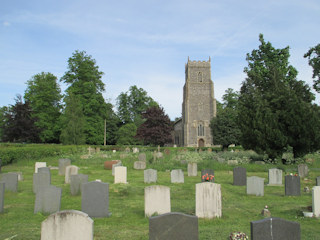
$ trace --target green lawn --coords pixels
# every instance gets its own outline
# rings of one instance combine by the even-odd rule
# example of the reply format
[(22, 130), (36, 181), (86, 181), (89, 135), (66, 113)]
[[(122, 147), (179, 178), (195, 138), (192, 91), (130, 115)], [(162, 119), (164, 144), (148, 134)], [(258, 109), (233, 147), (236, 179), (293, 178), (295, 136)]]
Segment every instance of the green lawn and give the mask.
[[(307, 207), (312, 205), (312, 194), (303, 192), (304, 187), (308, 186), (311, 190), (315, 183), (315, 178), (320, 175), (319, 170), (310, 172), (308, 180), (301, 179), (301, 197), (284, 196), (284, 187), (265, 186), (265, 197), (247, 196), (245, 186), (233, 186), (232, 167), (215, 162), (211, 164), (215, 172), (215, 182), (222, 185), (222, 218), (210, 220), (199, 219), (199, 239), (221, 239), (226, 240), (232, 231), (241, 231), (250, 236), (250, 221), (259, 220), (263, 218), (260, 214), (265, 205), (268, 205), (273, 217), (279, 217), (291, 221), (299, 222), (301, 227), (301, 239), (320, 239), (320, 224), (319, 219), (303, 217), (302, 213)], [(130, 184), (113, 184), (113, 178), (111, 170), (104, 170), (103, 161), (120, 158), (119, 152), (106, 159), (98, 156), (88, 159), (80, 159), (80, 156), (64, 156), (44, 159), (40, 161), (46, 161), (48, 166), (58, 166), (58, 159), (69, 157), (73, 164), (80, 167), (79, 173), (88, 174), (90, 182), (96, 179), (109, 183), (109, 210), (112, 214), (110, 218), (94, 219), (94, 239), (148, 239), (148, 219), (144, 217), (144, 187), (154, 184), (143, 184), (143, 170), (133, 170), (133, 163), (138, 156), (131, 154), (121, 160), (128, 169), (127, 179)], [(33, 215), (35, 196), (32, 191), (32, 183), (35, 161), (29, 160), (16, 163), (2, 167), (2, 172), (22, 171), (24, 179), (19, 185), (17, 193), (5, 191), (5, 206), (4, 213), (0, 214), (0, 239), (5, 239), (17, 235), (14, 239), (40, 239), (41, 223), (48, 216), (39, 213)], [(158, 185), (170, 186), (171, 192), (171, 211), (195, 215), (195, 184), (200, 182), (201, 162), (198, 167), (198, 177), (187, 177), (186, 165), (181, 164), (174, 156), (166, 157), (156, 163), (148, 163), (146, 167), (158, 169)], [(51, 170), (52, 184), (62, 188), (61, 210), (73, 209), (81, 211), (81, 196), (71, 196), (69, 184), (64, 184), (64, 176), (58, 176), (58, 170)], [(268, 181), (267, 169), (275, 167), (274, 165), (264, 165), (248, 164), (243, 166), (247, 168), (247, 176), (257, 176), (265, 178), (265, 185)], [(170, 184), (170, 171), (165, 171), (165, 169), (182, 168), (185, 173), (185, 184)]]

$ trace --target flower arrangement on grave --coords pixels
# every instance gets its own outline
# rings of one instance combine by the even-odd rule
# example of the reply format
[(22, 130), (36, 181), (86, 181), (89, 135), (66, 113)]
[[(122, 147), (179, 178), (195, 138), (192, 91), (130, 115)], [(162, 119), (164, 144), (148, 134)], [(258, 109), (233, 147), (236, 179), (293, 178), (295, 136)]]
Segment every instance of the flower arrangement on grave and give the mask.
[(290, 173), (290, 176), (298, 176), (298, 174), (296, 173), (292, 174), (294, 173)]
[(207, 172), (206, 174), (202, 176), (202, 179), (205, 181), (212, 181), (214, 179), (214, 175), (210, 174), (210, 176)]
[(229, 237), (230, 240), (247, 240), (248, 238), (248, 236), (243, 232), (232, 232)]

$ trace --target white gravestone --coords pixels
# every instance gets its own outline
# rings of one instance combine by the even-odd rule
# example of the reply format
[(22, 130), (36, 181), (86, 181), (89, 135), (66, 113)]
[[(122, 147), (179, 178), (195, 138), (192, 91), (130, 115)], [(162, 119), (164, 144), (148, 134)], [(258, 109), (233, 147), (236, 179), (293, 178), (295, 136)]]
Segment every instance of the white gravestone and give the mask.
[(188, 176), (197, 176), (197, 163), (188, 163)]
[(114, 182), (115, 184), (119, 183), (123, 183), (126, 184), (127, 182), (127, 167), (121, 166), (117, 166), (119, 167), (115, 167), (115, 171)]
[(172, 170), (171, 173), (171, 183), (184, 183), (184, 174), (182, 170), (180, 169), (175, 169), (177, 170)]
[(282, 184), (282, 171), (281, 169), (273, 168), (271, 169), (269, 169), (268, 173), (268, 177), (269, 181), (268, 185), (281, 186)]
[(144, 195), (145, 201), (145, 217), (149, 217), (156, 213), (157, 214), (162, 214), (171, 212), (170, 192), (170, 188), (165, 186), (153, 185), (155, 186), (150, 186), (145, 188), (145, 197)]
[(262, 178), (255, 176), (251, 176), (253, 177), (247, 177), (247, 186), (246, 190), (248, 195), (264, 196), (264, 178)]
[(144, 183), (156, 183), (157, 181), (157, 170), (151, 169), (146, 169), (148, 170), (144, 170)]
[(38, 168), (44, 167), (48, 166), (46, 164), (46, 162), (36, 162), (35, 165), (35, 173), (38, 173)]
[(79, 168), (77, 166), (71, 165), (69, 166), (67, 166), (65, 172), (65, 183), (69, 184), (71, 180), (70, 179), (71, 175), (77, 175), (78, 173)]
[(320, 186), (314, 186), (312, 189), (312, 208), (314, 216), (318, 218), (320, 217)]

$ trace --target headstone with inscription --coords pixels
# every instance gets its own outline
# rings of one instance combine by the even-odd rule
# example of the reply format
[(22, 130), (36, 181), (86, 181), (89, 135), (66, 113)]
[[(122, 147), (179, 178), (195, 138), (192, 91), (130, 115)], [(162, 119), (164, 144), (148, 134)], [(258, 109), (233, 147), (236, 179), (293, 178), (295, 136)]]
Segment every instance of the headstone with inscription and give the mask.
[(134, 164), (134, 169), (139, 170), (144, 170), (146, 167), (146, 162), (144, 161), (135, 161)]
[(283, 185), (282, 184), (282, 171), (281, 169), (273, 168), (268, 170), (268, 175), (269, 181), (268, 185), (279, 186)]
[(2, 179), (1, 181), (5, 183), (5, 189), (13, 192), (17, 192), (18, 190), (18, 174), (16, 173), (5, 173), (3, 174), (2, 175)]

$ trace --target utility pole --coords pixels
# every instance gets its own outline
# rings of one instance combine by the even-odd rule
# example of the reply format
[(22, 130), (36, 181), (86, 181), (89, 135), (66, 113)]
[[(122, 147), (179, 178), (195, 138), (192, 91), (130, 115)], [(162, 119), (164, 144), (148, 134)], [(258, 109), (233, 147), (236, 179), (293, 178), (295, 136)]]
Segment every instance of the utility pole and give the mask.
[(104, 125), (104, 146), (106, 146), (106, 120), (105, 118)]

